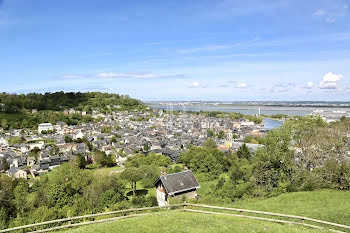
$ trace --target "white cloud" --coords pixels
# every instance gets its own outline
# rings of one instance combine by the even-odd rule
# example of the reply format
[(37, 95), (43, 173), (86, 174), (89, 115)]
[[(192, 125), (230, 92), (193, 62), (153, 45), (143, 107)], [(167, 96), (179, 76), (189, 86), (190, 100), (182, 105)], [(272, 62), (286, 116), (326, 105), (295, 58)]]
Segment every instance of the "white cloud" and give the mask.
[(339, 87), (339, 82), (344, 76), (341, 74), (337, 74), (330, 72), (323, 76), (323, 80), (319, 83), (319, 88), (324, 89), (338, 89)]
[(83, 77), (83, 76), (76, 74), (65, 74), (58, 76), (58, 78), (65, 79), (78, 79)]
[(309, 88), (311, 88), (315, 85), (314, 84), (313, 82), (307, 82), (307, 85), (305, 85)]
[(313, 16), (318, 17), (324, 20), (328, 23), (335, 23), (338, 18), (344, 17), (347, 13), (348, 6), (347, 4), (343, 5), (335, 4), (330, 7), (329, 6), (326, 10), (320, 9), (316, 10), (313, 14)]
[(323, 89), (337, 89), (338, 87), (337, 83), (335, 82), (329, 82), (321, 81), (319, 85), (320, 88)]
[(196, 47), (198, 48), (181, 49), (177, 51), (182, 54), (193, 53), (200, 52), (215, 51), (228, 49), (232, 47), (232, 45), (208, 45), (210, 46)]
[(194, 88), (199, 88), (200, 87), (200, 83), (198, 82), (193, 82), (191, 86), (189, 87)]
[(105, 78), (125, 78), (123, 77), (132, 78), (141, 78), (145, 79), (152, 78), (157, 78), (161, 77), (160, 75), (156, 75), (151, 73), (123, 73), (105, 72), (101, 72), (103, 73), (99, 73), (95, 76)]
[(326, 12), (323, 10), (318, 9), (318, 10), (313, 13), (314, 16), (322, 16), (326, 15)]
[(333, 23), (337, 21), (336, 20), (335, 18), (330, 16), (331, 17), (328, 17), (324, 20), (329, 23)]
[(291, 82), (286, 84), (279, 83), (274, 85), (270, 90), (270, 92), (275, 92), (273, 93), (280, 92), (286, 92), (290, 90), (291, 90), (297, 86), (295, 83)]
[(239, 83), (237, 86), (237, 88), (246, 88), (249, 86), (245, 83)]
[(175, 78), (182, 79), (187, 78), (186, 76), (182, 75), (174, 74), (176, 75), (165, 75), (150, 73), (146, 73), (128, 72), (124, 73), (106, 72), (99, 72), (101, 73), (93, 74), (86, 74), (82, 75), (78, 74), (65, 74), (57, 76), (57, 78), (62, 79), (71, 79), (88, 78), (86, 79), (101, 78), (109, 79), (118, 78), (126, 78), (145, 79), (168, 78)]
[(323, 77), (323, 81), (333, 82), (337, 82), (341, 80), (344, 76), (341, 74), (337, 74), (330, 72), (326, 74)]

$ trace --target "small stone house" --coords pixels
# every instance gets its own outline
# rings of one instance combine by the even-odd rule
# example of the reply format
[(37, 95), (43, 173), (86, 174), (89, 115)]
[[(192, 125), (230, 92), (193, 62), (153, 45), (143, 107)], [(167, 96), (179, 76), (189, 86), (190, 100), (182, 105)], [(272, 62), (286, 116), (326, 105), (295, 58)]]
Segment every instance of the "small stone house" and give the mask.
[(13, 167), (9, 169), (8, 172), (8, 176), (16, 178), (22, 178), (27, 179), (27, 172), (24, 170), (20, 169), (16, 167)]
[(200, 186), (192, 171), (188, 170), (182, 172), (166, 175), (161, 176), (153, 183), (156, 188), (156, 195), (159, 206), (164, 206), (169, 205), (169, 197), (177, 198), (181, 198), (185, 196), (187, 199), (197, 198), (198, 194), (197, 195), (197, 190)]

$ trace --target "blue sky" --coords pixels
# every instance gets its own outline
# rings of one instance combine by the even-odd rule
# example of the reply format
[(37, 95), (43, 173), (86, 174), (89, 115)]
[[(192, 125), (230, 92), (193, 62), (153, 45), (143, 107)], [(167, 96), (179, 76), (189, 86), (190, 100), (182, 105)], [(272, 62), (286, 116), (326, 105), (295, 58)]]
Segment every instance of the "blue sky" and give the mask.
[(222, 0), (164, 1), (68, 0), (53, 1), (41, 0), (0, 0), (0, 90), (13, 93), (68, 91), (98, 91), (125, 94), (144, 100), (219, 100), (223, 101), (252, 100), (329, 100), (350, 101), (350, 0)]

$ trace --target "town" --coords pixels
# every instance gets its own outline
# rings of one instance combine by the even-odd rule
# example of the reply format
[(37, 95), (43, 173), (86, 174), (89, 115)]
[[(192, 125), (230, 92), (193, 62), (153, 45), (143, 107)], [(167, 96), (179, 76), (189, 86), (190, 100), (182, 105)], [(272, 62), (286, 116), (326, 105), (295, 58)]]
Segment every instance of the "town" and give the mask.
[[(159, 153), (170, 158), (173, 163), (177, 161), (180, 153), (190, 145), (200, 146), (209, 138), (213, 138), (221, 151), (235, 151), (242, 146), (245, 137), (258, 138), (263, 138), (267, 132), (262, 124), (257, 124), (244, 118), (236, 120), (225, 118), (210, 117), (196, 114), (181, 112), (168, 112), (161, 110), (152, 110), (147, 111), (110, 111), (110, 113), (101, 113), (98, 109), (94, 109), (91, 114), (92, 119), (99, 119), (99, 121), (79, 124), (80, 125), (69, 125), (63, 121), (42, 123), (38, 125), (38, 130), (20, 129), (13, 129), (6, 131), (0, 128), (0, 166), (9, 176), (17, 178), (34, 178), (42, 173), (50, 171), (62, 163), (70, 160), (77, 154), (83, 155), (88, 163), (94, 162), (93, 150), (98, 150), (113, 156), (116, 165), (123, 167), (126, 160), (136, 152), (148, 153), (150, 152)], [(75, 114), (88, 115), (83, 111), (77, 111), (73, 109), (64, 110), (65, 115)], [(261, 144), (249, 142), (245, 144), (253, 151), (256, 151)], [(38, 110), (34, 109), (31, 114), (36, 114)]]

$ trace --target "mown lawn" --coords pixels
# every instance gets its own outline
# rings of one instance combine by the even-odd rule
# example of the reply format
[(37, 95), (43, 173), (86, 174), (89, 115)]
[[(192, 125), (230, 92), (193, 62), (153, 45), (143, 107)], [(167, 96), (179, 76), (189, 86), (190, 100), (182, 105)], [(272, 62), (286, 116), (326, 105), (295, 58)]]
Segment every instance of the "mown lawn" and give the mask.
[[(156, 196), (156, 191), (155, 187), (147, 188), (145, 188), (141, 182), (137, 182), (136, 186), (137, 190), (136, 191), (138, 195), (142, 195), (148, 194), (146, 195)], [(126, 187), (127, 191), (126, 189), (125, 196), (127, 196), (128, 198), (132, 198), (132, 190), (130, 184), (131, 183), (127, 183), (125, 187)]]
[[(350, 225), (350, 191), (330, 190), (319, 190), (321, 191), (299, 192), (287, 193), (279, 195), (280, 196), (269, 198), (239, 200), (234, 202), (228, 203), (224, 201), (221, 204), (220, 199), (213, 200), (213, 202), (209, 199), (202, 199), (199, 204), (204, 204), (254, 210), (286, 214), (302, 216), (333, 222), (348, 225)], [(201, 183), (201, 189), (197, 191), (204, 197), (209, 190), (211, 186), (217, 183), (209, 181)]]
[(309, 217), (347, 225), (350, 225), (350, 191), (326, 190), (322, 190), (320, 191), (300, 192), (288, 193), (280, 195), (276, 197), (261, 200), (257, 199), (244, 200), (233, 203), (230, 206), (246, 209), (258, 210), (279, 213), (296, 215)]
[(238, 233), (257, 232), (292, 233), (296, 232), (300, 233), (327, 232), (298, 226), (280, 224), (235, 217), (227, 216), (210, 215), (197, 213), (169, 212), (162, 212), (154, 213), (150, 215), (127, 219), (122, 219), (107, 223), (95, 224), (78, 228), (67, 230), (61, 232), (70, 232), (74, 233), (91, 232), (95, 233), (98, 232), (121, 232), (125, 233), (132, 232), (144, 233), (148, 232), (157, 233), (190, 233), (213, 233), (211, 232), (219, 233), (223, 232)]
[(108, 167), (98, 167), (94, 164), (90, 164), (92, 165), (88, 165), (86, 169), (87, 170), (91, 172), (93, 176), (107, 176), (113, 171), (122, 171), (123, 169), (123, 168), (118, 166)]

